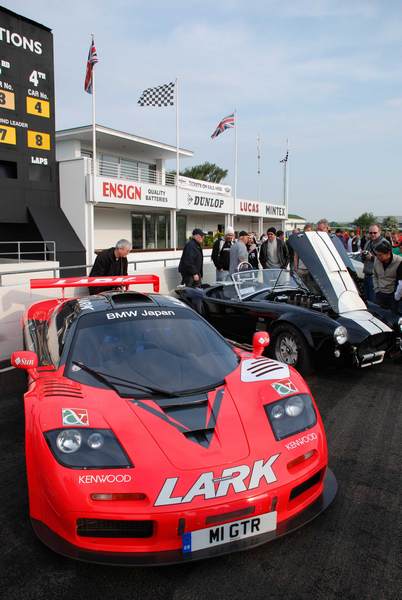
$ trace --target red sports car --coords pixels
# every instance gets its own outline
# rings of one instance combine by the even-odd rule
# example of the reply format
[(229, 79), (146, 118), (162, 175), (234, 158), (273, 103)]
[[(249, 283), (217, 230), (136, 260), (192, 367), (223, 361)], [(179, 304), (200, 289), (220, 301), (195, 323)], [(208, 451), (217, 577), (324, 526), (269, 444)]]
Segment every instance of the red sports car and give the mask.
[[(113, 564), (160, 565), (209, 557), (253, 547), (286, 534), (310, 521), (331, 503), (336, 493), (336, 479), (328, 467), (327, 442), (319, 412), (306, 382), (292, 367), (261, 356), (270, 339), (265, 332), (255, 334), (252, 352), (232, 346), (198, 314), (175, 298), (149, 293), (116, 290), (89, 297), (42, 300), (29, 307), (23, 321), (26, 352), (14, 352), (11, 363), (28, 371), (29, 388), (25, 395), (26, 456), (31, 524), (39, 538), (56, 552), (78, 559)], [(148, 281), (158, 284), (156, 276), (34, 280), (31, 287), (53, 287), (119, 285)]]

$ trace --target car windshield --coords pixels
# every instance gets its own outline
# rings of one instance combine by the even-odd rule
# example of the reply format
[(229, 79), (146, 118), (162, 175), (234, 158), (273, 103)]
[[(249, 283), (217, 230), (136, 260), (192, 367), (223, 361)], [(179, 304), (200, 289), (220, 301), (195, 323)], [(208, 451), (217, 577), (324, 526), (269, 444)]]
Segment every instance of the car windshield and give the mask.
[(267, 291), (296, 290), (308, 291), (308, 289), (298, 276), (293, 272), (283, 269), (263, 269), (261, 270), (251, 270), (238, 272), (232, 275), (232, 279), (239, 299), (244, 299), (249, 296), (253, 295), (257, 292)]
[[(211, 387), (223, 381), (226, 375), (237, 367), (238, 359), (231, 347), (207, 324), (194, 312), (186, 308), (145, 307), (142, 306), (83, 315), (78, 321), (67, 362), (65, 375), (70, 378), (92, 386), (104, 387), (109, 374), (112, 385), (119, 390), (119, 381), (134, 382), (140, 386), (164, 390), (174, 393)], [(148, 397), (152, 394), (133, 386), (131, 395), (137, 397)], [(101, 373), (104, 381), (96, 377), (92, 371)], [(123, 385), (125, 394), (131, 391), (129, 385)], [(80, 363), (88, 368), (80, 368)]]

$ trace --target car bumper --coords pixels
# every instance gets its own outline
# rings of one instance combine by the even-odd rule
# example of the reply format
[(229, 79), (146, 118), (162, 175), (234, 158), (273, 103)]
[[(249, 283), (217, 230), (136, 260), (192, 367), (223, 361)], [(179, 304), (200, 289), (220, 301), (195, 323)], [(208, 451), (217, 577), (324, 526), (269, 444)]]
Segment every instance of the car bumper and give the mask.
[(229, 543), (191, 553), (184, 553), (180, 550), (175, 550), (148, 552), (114, 552), (94, 551), (81, 548), (69, 542), (54, 532), (43, 522), (35, 519), (31, 519), (32, 525), (36, 534), (42, 542), (56, 552), (67, 557), (82, 561), (121, 566), (160, 566), (172, 564), (189, 562), (218, 556), (234, 552), (250, 549), (274, 540), (303, 526), (323, 512), (333, 501), (337, 492), (337, 484), (335, 476), (331, 470), (327, 469), (324, 479), (323, 491), (317, 499), (304, 510), (293, 517), (279, 523), (275, 531), (240, 540), (233, 541)]

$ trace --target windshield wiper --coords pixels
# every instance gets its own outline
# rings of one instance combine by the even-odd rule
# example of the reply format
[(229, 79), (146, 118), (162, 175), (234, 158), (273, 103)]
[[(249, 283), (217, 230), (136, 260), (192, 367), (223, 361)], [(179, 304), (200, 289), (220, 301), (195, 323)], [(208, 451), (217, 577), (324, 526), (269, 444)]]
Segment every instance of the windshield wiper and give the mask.
[(209, 384), (209, 385), (197, 388), (193, 388), (182, 390), (175, 392), (176, 396), (180, 395), (193, 394), (208, 391), (215, 389), (220, 386), (224, 385), (224, 380), (222, 380), (217, 382)]
[[(178, 395), (177, 394), (160, 388), (142, 385), (134, 381), (124, 379), (109, 373), (104, 373), (104, 372), (95, 370), (81, 362), (72, 360), (74, 361), (71, 362), (79, 367), (107, 385), (119, 394), (118, 387), (122, 387), (135, 388), (146, 393), (157, 394), (173, 397)], [(110, 382), (110, 378), (118, 381)]]

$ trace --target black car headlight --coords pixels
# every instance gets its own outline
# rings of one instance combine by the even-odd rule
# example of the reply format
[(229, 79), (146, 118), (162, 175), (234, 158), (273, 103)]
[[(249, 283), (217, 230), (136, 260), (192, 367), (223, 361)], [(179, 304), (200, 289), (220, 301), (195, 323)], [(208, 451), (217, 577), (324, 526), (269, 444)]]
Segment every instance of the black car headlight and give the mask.
[(87, 469), (92, 468), (96, 469), (105, 468), (124, 468), (133, 466), (117, 439), (112, 431), (108, 429), (72, 428), (62, 428), (48, 431), (44, 433), (45, 438), (54, 456), (59, 463), (67, 467)]
[(311, 398), (308, 394), (299, 394), (284, 398), (274, 403), (265, 405), (265, 409), (276, 440), (281, 440), (292, 435), (313, 427), (317, 423), (317, 418)]

